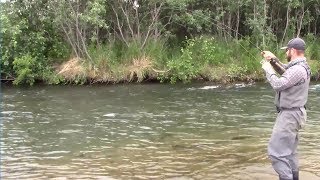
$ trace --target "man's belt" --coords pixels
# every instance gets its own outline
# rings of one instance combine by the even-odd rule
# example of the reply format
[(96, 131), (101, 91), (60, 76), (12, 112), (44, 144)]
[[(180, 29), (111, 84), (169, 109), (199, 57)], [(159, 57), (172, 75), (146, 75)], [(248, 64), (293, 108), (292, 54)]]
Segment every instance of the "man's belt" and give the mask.
[(276, 106), (276, 109), (278, 113), (282, 111), (287, 111), (285, 110), (290, 111), (296, 111), (301, 109), (299, 108), (303, 108), (306, 109), (306, 106), (298, 107), (287, 108), (281, 107)]

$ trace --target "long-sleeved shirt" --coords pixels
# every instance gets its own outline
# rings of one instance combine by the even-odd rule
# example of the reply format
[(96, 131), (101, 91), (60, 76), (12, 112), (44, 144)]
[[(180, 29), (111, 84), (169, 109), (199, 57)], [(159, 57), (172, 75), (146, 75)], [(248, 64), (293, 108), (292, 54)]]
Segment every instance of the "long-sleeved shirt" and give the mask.
[(302, 66), (293, 66), (301, 62), (306, 62), (306, 58), (299, 58), (292, 61), (288, 64), (283, 64), (286, 70), (284, 74), (283, 73), (281, 77), (278, 77), (273, 69), (266, 69), (266, 76), (270, 84), (275, 91), (280, 91), (288, 88), (296, 84), (301, 81), (301, 79), (305, 78), (306, 79), (308, 75), (307, 74), (305, 68)]
[(306, 106), (305, 105), (307, 101), (309, 84), (310, 80), (310, 69), (306, 61), (306, 58), (299, 58), (292, 61), (287, 65), (285, 66), (286, 70), (279, 78), (273, 69), (269, 68), (265, 69), (267, 79), (272, 87), (276, 91), (275, 102), (276, 106), (283, 109), (287, 109)]

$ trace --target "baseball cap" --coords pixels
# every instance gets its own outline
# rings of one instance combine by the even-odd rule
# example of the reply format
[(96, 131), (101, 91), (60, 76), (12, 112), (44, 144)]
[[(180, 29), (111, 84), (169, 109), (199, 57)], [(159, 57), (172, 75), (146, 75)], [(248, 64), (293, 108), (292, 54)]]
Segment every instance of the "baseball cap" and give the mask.
[(293, 38), (295, 39), (292, 39), (288, 42), (287, 46), (280, 48), (282, 49), (293, 48), (299, 50), (305, 50), (306, 43), (300, 38)]

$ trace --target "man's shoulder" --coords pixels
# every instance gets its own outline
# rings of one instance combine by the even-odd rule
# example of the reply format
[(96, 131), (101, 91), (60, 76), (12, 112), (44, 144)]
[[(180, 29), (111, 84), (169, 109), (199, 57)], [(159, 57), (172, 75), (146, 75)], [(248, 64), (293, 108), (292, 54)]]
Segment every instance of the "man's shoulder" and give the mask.
[(310, 67), (306, 64), (298, 63), (294, 65), (289, 67), (288, 68), (285, 73), (289, 76), (298, 76), (296, 75), (304, 77), (306, 75), (308, 78), (310, 75)]

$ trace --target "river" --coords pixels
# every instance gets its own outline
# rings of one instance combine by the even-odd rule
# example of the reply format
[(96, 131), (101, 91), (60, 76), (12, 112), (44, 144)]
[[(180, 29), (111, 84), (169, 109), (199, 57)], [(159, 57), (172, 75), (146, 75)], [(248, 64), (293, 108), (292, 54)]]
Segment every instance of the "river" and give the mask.
[[(29, 88), (2, 86), (1, 151), (1, 179), (223, 179), (278, 179), (266, 155), (267, 145), (272, 129), (276, 114), (273, 104), (274, 94), (269, 85), (263, 83), (245, 84), (237, 84), (225, 86), (214, 85), (205, 83), (171, 85), (167, 84), (130, 84), (90, 86), (37, 86)], [(315, 83), (310, 86), (308, 106), (308, 118), (306, 127), (301, 131), (299, 150), (302, 179), (320, 179), (320, 85)]]

